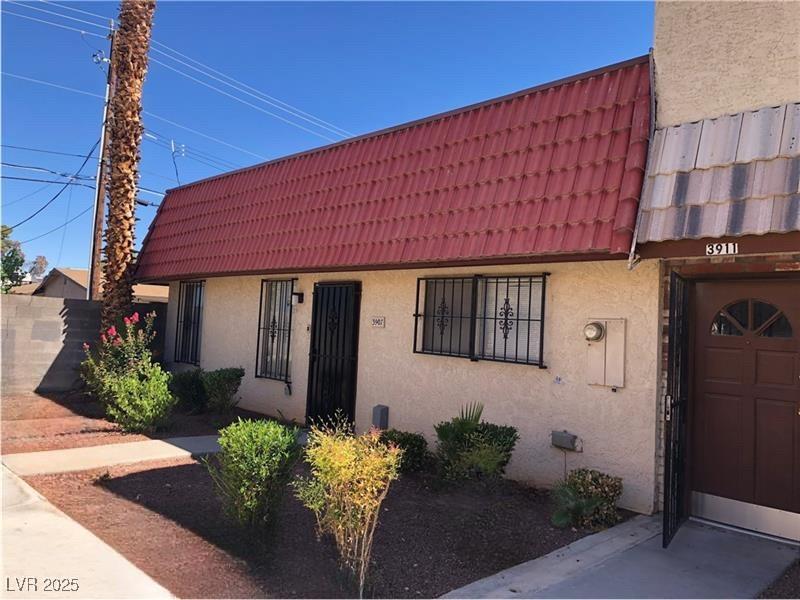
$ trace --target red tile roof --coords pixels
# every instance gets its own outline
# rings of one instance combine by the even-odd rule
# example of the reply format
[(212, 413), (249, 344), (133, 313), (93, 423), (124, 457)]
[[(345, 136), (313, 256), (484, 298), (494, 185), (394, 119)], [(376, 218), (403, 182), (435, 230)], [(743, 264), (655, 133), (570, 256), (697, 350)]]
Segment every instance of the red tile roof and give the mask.
[(647, 56), (465, 108), (169, 190), (148, 233), (139, 256), (136, 277), (140, 280), (161, 280), (240, 273), (270, 273), (539, 260), (562, 257), (597, 258), (629, 252), (645, 166), (650, 118), (649, 62)]

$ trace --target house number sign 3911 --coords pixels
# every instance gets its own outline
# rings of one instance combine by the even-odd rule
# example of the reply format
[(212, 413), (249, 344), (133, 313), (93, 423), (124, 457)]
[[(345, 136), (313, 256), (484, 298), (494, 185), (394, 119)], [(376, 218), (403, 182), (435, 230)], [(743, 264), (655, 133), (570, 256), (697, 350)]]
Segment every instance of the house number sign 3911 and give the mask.
[(738, 243), (710, 243), (705, 245), (705, 253), (707, 256), (726, 255), (734, 255), (738, 254)]

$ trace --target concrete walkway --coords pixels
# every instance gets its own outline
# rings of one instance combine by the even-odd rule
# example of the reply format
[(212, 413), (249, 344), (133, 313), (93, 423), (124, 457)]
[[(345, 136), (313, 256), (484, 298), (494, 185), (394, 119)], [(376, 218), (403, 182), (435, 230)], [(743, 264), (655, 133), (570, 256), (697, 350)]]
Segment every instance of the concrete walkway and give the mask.
[(171, 459), (218, 452), (219, 448), (216, 435), (202, 436), (178, 437), (161, 440), (152, 440), (57, 450), (53, 450), (6, 455), (2, 457), (3, 464), (20, 476), (85, 470), (123, 464), (129, 464), (153, 460)]
[[(2, 471), (2, 581), (3, 597), (14, 598), (170, 598), (171, 594), (101, 540), (55, 508), (23, 481), (3, 466)], [(46, 579), (58, 579), (56, 586), (65, 585), (68, 591), (45, 591)]]
[(667, 550), (661, 549), (660, 518), (640, 516), (611, 529), (585, 538), (541, 558), (522, 564), (448, 593), (445, 597), (458, 598), (752, 598), (776, 579), (800, 554), (800, 549), (796, 546), (695, 522), (685, 523)]

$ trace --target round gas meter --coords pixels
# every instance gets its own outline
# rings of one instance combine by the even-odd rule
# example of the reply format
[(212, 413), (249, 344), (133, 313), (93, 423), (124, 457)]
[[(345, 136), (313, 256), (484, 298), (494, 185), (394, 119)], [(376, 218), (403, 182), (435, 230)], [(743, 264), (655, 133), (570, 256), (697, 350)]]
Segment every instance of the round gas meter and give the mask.
[(596, 322), (591, 322), (585, 325), (583, 332), (586, 340), (590, 342), (594, 342), (599, 341), (604, 337), (605, 333), (605, 328), (603, 324), (599, 322), (595, 321)]

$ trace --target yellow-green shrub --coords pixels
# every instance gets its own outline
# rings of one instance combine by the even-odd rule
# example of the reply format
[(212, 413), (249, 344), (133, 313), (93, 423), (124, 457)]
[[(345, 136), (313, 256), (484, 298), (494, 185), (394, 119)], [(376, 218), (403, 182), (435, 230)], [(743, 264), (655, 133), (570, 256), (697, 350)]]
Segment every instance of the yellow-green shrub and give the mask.
[(310, 478), (298, 478), (295, 483), (296, 494), (303, 504), (314, 512), (320, 533), (328, 533), (334, 537), (342, 565), (353, 573), (358, 583), (360, 597), (362, 597), (374, 534), (381, 504), (387, 494), (390, 482), (398, 477), (402, 453), (396, 446), (382, 442), (380, 432), (375, 430), (360, 436), (355, 436), (351, 425), (339, 420), (329, 425), (315, 426), (310, 430), (306, 450), (306, 460), (311, 470)]

